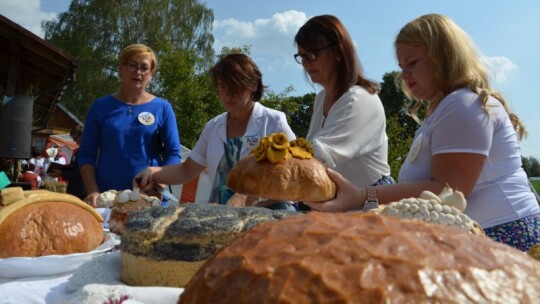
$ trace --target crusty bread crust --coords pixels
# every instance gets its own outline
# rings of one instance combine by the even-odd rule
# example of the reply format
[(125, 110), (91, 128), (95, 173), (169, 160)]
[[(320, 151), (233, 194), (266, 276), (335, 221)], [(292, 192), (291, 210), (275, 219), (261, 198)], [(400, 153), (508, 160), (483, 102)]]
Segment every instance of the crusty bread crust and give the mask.
[(179, 287), (184, 287), (189, 281), (194, 274), (206, 260), (198, 261), (164, 260), (158, 260), (143, 256), (138, 256), (122, 251), (121, 254), (122, 266), (120, 279), (128, 285), (137, 286), (156, 286)]
[[(45, 255), (78, 253), (91, 251), (103, 242), (104, 235), (100, 222), (95, 214), (76, 204), (60, 201), (38, 201), (28, 204), (21, 204), (20, 208), (11, 210), (9, 216), (5, 217), (0, 224), (0, 258), (15, 257), (36, 257)], [(15, 207), (20, 202), (16, 202), (8, 207)]]
[(536, 303), (540, 297), (540, 263), (523, 252), (480, 235), (473, 235), (462, 229), (415, 220), (402, 220), (395, 217), (356, 212), (334, 213), (311, 212), (305, 215), (262, 224), (240, 235), (210, 258), (195, 274), (180, 297), (180, 303), (340, 303)]
[(336, 185), (326, 173), (326, 166), (316, 158), (306, 159), (291, 158), (275, 163), (265, 160), (257, 162), (253, 155), (249, 155), (238, 162), (229, 173), (227, 181), (227, 185), (233, 190), (238, 193), (276, 200), (305, 201), (325, 201), (334, 198), (336, 194)]

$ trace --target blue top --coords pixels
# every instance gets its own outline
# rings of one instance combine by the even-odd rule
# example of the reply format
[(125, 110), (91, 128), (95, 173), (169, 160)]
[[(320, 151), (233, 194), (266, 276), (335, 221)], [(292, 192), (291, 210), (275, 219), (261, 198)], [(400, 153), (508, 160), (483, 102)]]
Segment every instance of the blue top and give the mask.
[[(148, 103), (137, 105), (129, 105), (118, 100), (111, 95), (95, 99), (87, 115), (81, 144), (78, 153), (79, 167), (90, 164), (95, 166), (96, 172), (96, 179), (100, 192), (111, 190), (123, 190), (132, 188), (132, 180), (135, 175), (146, 167), (176, 164), (180, 162), (180, 141), (175, 116), (171, 104), (163, 99), (156, 97)], [(159, 126), (161, 131), (164, 144), (163, 163), (153, 151), (153, 138)]]

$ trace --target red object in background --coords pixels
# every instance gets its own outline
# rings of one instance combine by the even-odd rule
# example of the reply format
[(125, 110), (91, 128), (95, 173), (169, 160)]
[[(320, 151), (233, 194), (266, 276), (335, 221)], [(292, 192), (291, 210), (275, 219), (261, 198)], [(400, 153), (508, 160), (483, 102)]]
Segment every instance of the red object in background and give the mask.
[(35, 173), (30, 171), (26, 171), (26, 172), (21, 173), (18, 178), (17, 177), (18, 182), (30, 182), (31, 184), (31, 189), (33, 190), (37, 190), (38, 188), (38, 183), (37, 179), (39, 175)]
[(180, 203), (191, 203), (195, 202), (195, 198), (196, 196), (199, 178), (199, 176), (198, 175), (195, 179), (183, 185), (180, 199)]

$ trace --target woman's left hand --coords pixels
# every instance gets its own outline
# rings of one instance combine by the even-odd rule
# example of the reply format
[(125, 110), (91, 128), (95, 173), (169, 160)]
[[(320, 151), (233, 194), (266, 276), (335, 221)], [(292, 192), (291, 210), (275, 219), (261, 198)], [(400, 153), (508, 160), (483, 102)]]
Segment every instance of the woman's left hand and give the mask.
[(229, 199), (226, 204), (230, 206), (239, 207), (249, 206), (245, 204), (248, 197), (248, 196), (237, 193), (234, 193)]
[(334, 199), (324, 202), (304, 202), (304, 204), (308, 205), (311, 209), (326, 212), (343, 212), (361, 208), (363, 206), (366, 196), (364, 188), (357, 188), (340, 174), (332, 169), (327, 169), (327, 172), (330, 177), (337, 184), (337, 193)]

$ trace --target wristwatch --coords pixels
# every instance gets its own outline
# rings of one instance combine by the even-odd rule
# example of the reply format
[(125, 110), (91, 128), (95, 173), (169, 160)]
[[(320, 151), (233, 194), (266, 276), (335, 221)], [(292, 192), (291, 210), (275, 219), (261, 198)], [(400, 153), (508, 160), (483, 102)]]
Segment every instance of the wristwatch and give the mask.
[(376, 187), (372, 186), (367, 186), (366, 188), (367, 198), (362, 208), (363, 211), (366, 212), (376, 208), (379, 206), (379, 200), (378, 202)]

